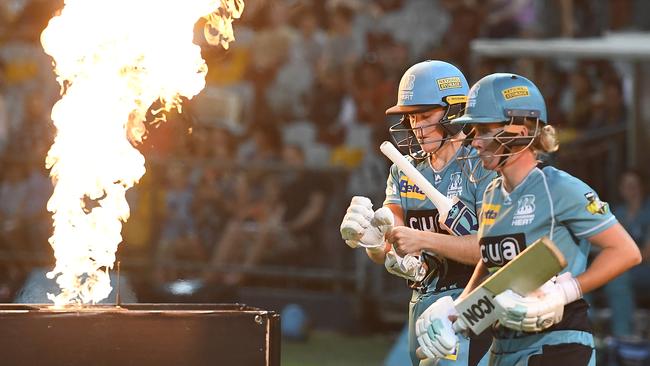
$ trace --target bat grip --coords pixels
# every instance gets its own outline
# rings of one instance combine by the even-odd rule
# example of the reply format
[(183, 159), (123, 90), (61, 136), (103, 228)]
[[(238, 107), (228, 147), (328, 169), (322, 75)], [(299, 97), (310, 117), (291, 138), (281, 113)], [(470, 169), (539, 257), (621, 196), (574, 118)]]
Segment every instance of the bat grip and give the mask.
[(467, 330), (461, 327), (458, 321), (454, 321), (452, 324), (452, 328), (455, 333), (463, 333), (467, 331)]

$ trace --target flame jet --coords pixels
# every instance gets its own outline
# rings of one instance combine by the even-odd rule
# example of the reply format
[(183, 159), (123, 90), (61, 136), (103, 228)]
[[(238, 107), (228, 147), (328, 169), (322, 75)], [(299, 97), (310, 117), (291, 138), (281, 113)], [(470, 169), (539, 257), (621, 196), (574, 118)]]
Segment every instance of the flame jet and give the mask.
[(62, 88), (62, 97), (53, 107), (51, 116), (56, 128), (56, 136), (46, 158), (46, 164), (55, 186), (47, 207), (53, 215), (54, 229), (49, 241), (56, 257), (56, 267), (46, 275), (55, 279), (61, 289), (59, 295), (47, 294), (56, 305), (96, 303), (107, 297), (112, 290), (108, 273), (115, 261), (115, 253), (120, 242), (122, 224), (130, 216), (125, 194), (145, 173), (144, 157), (132, 145), (143, 140), (147, 112), (154, 102), (159, 101), (163, 109), (154, 112), (155, 118), (164, 120), (164, 113), (174, 109), (181, 111), (181, 97), (192, 98), (204, 88), (207, 67), (200, 53), (200, 47), (193, 43), (195, 23), (205, 18), (204, 34), (207, 41), (225, 48), (234, 40), (232, 25), (233, 20), (240, 17), (244, 6), (243, 0), (65, 0), (65, 5), (58, 15), (52, 18), (40, 37), (43, 48), (53, 58), (57, 80)]

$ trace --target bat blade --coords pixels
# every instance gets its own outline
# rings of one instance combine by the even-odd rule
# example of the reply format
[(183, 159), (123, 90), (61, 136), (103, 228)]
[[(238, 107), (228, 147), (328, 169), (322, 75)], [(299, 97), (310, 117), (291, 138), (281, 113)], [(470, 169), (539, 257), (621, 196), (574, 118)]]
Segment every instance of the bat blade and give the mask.
[(561, 252), (550, 239), (543, 237), (528, 247), (507, 264), (493, 274), (465, 297), (456, 301), (456, 308), (459, 314), (475, 334), (479, 334), (494, 323), (497, 319), (497, 306), (492, 298), (508, 288), (523, 296), (538, 288), (566, 267), (567, 263)]

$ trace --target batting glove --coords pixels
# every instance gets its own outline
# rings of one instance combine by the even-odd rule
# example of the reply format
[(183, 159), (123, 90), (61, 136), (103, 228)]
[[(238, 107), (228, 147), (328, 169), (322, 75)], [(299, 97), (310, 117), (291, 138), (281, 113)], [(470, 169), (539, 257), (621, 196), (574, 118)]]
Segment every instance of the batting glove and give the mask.
[(384, 246), (384, 234), (393, 228), (394, 222), (392, 211), (386, 207), (382, 207), (373, 213), (371, 200), (361, 196), (353, 197), (341, 224), (340, 229), (341, 235), (346, 244), (352, 248), (356, 248), (360, 246), (372, 250), (383, 250)]
[(532, 294), (527, 296), (521, 296), (511, 290), (507, 290), (495, 297), (496, 302), (502, 310), (499, 316), (499, 323), (507, 328), (527, 332), (538, 332), (548, 328), (562, 321), (564, 306), (581, 298), (582, 294), (579, 284), (569, 271), (546, 283)]
[(436, 301), (423, 312), (417, 320), (415, 326), (416, 336), (420, 347), (420, 351), (428, 358), (443, 358), (457, 353), (459, 339), (449, 318), (450, 315), (458, 316), (453, 299), (449, 296), (444, 296)]
[(385, 267), (388, 272), (411, 281), (418, 282), (424, 279), (426, 275), (426, 268), (420, 259), (411, 255), (406, 255), (405, 257), (401, 257), (392, 249), (386, 253), (385, 260)]

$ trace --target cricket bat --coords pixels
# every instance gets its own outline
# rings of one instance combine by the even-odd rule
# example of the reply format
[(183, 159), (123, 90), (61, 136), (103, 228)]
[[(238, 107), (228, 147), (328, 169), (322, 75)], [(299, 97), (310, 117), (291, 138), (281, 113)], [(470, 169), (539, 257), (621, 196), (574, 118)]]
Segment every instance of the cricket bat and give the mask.
[[(497, 295), (508, 289), (510, 289), (520, 295), (524, 296), (537, 289), (566, 267), (567, 263), (562, 253), (549, 238), (542, 237), (519, 254), (510, 262), (491, 275), (465, 297), (454, 301), (454, 306), (459, 315), (467, 324), (474, 334), (480, 334), (498, 320), (497, 304), (492, 299)], [(421, 359), (427, 358), (419, 347), (415, 353)], [(454, 331), (460, 331), (455, 326)]]
[(459, 314), (473, 332), (477, 335), (493, 324), (498, 318), (493, 297), (508, 289), (510, 289), (523, 297), (537, 289), (566, 267), (567, 263), (562, 253), (549, 238), (542, 237), (519, 254), (511, 261), (490, 276), (466, 296), (455, 301), (455, 307)]
[(438, 210), (439, 214), (439, 222), (443, 228), (453, 235), (458, 236), (468, 235), (478, 230), (478, 219), (475, 213), (461, 201), (456, 197), (452, 200), (447, 197), (438, 191), (390, 142), (384, 141), (380, 146), (381, 152), (400, 168), (400, 170), (422, 190), (428, 199), (432, 201)]

